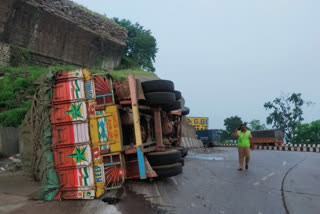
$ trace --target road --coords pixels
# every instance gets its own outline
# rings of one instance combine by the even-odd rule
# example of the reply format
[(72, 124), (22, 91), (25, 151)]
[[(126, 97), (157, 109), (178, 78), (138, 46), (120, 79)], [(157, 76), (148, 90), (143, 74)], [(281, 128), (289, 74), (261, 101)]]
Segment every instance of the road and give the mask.
[(0, 184), (0, 201), (6, 197), (17, 197), (22, 199), (22, 203), (12, 202), (7, 198), (7, 203), (11, 203), (11, 209), (0, 203), (0, 212), (7, 213), (41, 213), (45, 208), (47, 213), (68, 213), (72, 212), (83, 213), (182, 213), (194, 213), (199, 214), (206, 213), (231, 214), (236, 213), (243, 214), (267, 214), (282, 213), (299, 214), (304, 213), (308, 214), (319, 213), (320, 207), (320, 153), (269, 151), (252, 151), (251, 156), (252, 161), (247, 171), (238, 171), (237, 152), (236, 148), (213, 148), (206, 152), (200, 151), (190, 153), (185, 160), (185, 165), (183, 174), (171, 178), (149, 182), (145, 181), (130, 181), (126, 183), (126, 187), (121, 190), (122, 199), (115, 205), (109, 205), (100, 200), (82, 201), (70, 201), (43, 203), (24, 200), (21, 195), (15, 195), (8, 190), (4, 195)]

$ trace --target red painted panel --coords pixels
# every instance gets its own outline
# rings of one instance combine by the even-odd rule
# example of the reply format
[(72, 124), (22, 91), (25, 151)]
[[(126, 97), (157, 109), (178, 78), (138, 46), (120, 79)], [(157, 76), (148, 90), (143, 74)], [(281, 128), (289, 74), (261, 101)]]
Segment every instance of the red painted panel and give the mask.
[(54, 85), (53, 90), (53, 95), (52, 99), (53, 103), (65, 102), (70, 100), (70, 94), (69, 85), (69, 81), (65, 82), (61, 82)]
[(81, 100), (85, 99), (84, 88), (84, 84), (83, 80), (69, 80), (71, 81), (59, 82), (55, 84), (57, 85), (54, 85), (53, 92), (53, 96), (52, 100), (54, 104), (63, 103), (67, 103), (71, 101), (80, 100)]
[(81, 143), (85, 143), (90, 141), (89, 137), (88, 128), (88, 124), (86, 123), (76, 123), (78, 124), (73, 124), (58, 126), (52, 126), (53, 146), (54, 148), (70, 146), (71, 145)]
[(71, 103), (56, 105), (51, 108), (51, 122), (52, 124), (63, 123), (70, 123), (74, 121), (85, 121), (87, 118), (87, 110), (85, 102), (74, 102), (76, 103)]
[(77, 168), (72, 168), (60, 169), (56, 170), (60, 183), (61, 186), (60, 191), (69, 190), (76, 190), (85, 189), (94, 188), (93, 168), (90, 166), (91, 167)]
[(79, 146), (72, 146), (53, 150), (55, 167), (57, 169), (72, 167), (86, 166), (92, 163), (92, 157), (90, 145), (83, 145)]

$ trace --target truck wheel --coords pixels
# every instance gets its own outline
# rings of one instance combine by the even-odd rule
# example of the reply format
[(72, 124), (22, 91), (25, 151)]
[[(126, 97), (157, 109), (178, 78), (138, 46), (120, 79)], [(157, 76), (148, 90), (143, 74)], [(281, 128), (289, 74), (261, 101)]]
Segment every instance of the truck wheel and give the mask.
[(176, 90), (174, 91), (176, 98), (176, 100), (180, 100), (181, 98), (181, 92)]
[(159, 152), (155, 152), (147, 153), (146, 156), (151, 166), (159, 166), (171, 164), (175, 163), (179, 160), (181, 159), (181, 152), (177, 150), (173, 149), (169, 150)]
[(181, 109), (181, 103), (179, 101), (175, 101), (172, 105), (166, 105), (162, 107), (163, 110), (167, 112), (175, 110)]
[(173, 148), (179, 151), (180, 151), (181, 155), (182, 158), (183, 156), (187, 150), (186, 149), (185, 147), (179, 146), (180, 147), (175, 147)]
[(171, 92), (154, 92), (152, 93), (145, 93), (146, 100), (146, 104), (149, 105), (170, 105), (176, 102), (175, 94)]
[(187, 107), (183, 107), (182, 112), (183, 117), (184, 116), (189, 114), (190, 113), (190, 109)]
[(153, 80), (149, 81), (141, 82), (144, 93), (155, 92), (174, 92), (174, 83), (172, 81), (168, 80)]
[(177, 163), (181, 163), (183, 167), (184, 165), (184, 159), (182, 157), (181, 159), (177, 161)]
[(177, 163), (173, 164), (160, 166), (152, 167), (156, 172), (158, 175), (158, 177), (168, 177), (175, 176), (182, 173), (182, 164), (180, 163)]
[(184, 152), (182, 156), (183, 158), (187, 156), (188, 152), (188, 149), (184, 148)]

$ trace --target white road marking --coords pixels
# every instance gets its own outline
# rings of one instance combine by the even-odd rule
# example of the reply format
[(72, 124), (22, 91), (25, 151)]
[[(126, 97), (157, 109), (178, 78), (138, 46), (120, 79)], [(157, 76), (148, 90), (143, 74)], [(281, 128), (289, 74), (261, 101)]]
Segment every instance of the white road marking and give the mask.
[(283, 161), (282, 165), (284, 166), (288, 163), (286, 161)]
[(177, 178), (171, 177), (171, 179), (174, 183), (177, 187), (178, 185), (178, 183), (176, 179)]
[[(273, 172), (270, 173), (262, 178), (261, 181), (265, 181), (266, 180), (276, 174)], [(258, 182), (253, 183), (253, 185), (258, 186), (256, 185), (260, 185), (260, 181), (256, 181)]]
[(268, 175), (263, 177), (261, 180), (264, 181), (270, 177), (271, 177), (276, 173), (273, 172), (269, 174)]

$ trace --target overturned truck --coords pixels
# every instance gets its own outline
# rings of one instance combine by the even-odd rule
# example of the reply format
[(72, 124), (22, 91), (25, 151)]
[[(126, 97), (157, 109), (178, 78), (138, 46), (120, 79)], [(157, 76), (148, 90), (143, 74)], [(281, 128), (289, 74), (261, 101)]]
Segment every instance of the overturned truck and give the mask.
[(33, 144), (31, 165), (32, 173), (37, 180), (41, 180), (46, 187), (41, 194), (44, 200), (61, 199), (91, 199), (101, 196), (105, 191), (121, 187), (127, 179), (144, 179), (156, 177), (168, 177), (180, 174), (184, 163), (183, 157), (187, 154), (187, 150), (181, 146), (181, 117), (188, 114), (189, 110), (181, 100), (181, 92), (175, 91), (173, 82), (166, 80), (156, 80), (141, 82), (129, 74), (127, 82), (115, 82), (110, 75), (95, 75), (85, 68), (73, 71), (50, 71), (46, 78), (36, 94), (30, 111), (26, 117), (21, 140), (27, 141), (28, 132)]

